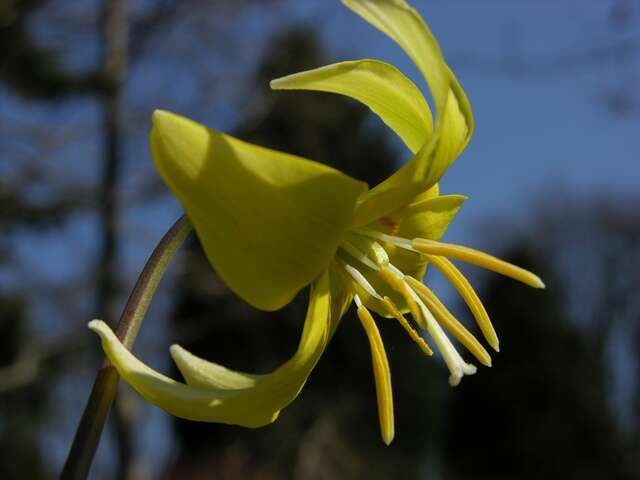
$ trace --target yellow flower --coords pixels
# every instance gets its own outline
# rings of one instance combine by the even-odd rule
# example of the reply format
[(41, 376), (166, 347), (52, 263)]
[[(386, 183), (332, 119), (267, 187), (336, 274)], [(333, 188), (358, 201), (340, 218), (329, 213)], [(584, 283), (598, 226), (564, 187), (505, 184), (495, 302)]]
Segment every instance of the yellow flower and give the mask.
[(438, 241), (466, 197), (455, 195), (439, 195), (437, 182), (470, 140), (473, 128), (472, 112), (464, 92), (444, 60), (434, 37), (418, 13), (402, 0), (342, 0), (345, 5), (398, 43), (418, 66), (430, 88), (437, 115), (435, 125), (428, 105), (418, 88), (394, 66), (370, 59), (339, 63), (272, 81), (274, 89), (309, 89), (347, 95), (367, 105), (404, 141), (414, 157), (395, 173), (370, 191), (365, 184), (319, 163), (246, 143), (167, 112), (155, 111), (150, 143), (153, 157), (162, 177), (181, 201), (215, 270), (236, 294), (256, 308), (273, 311), (287, 304), (303, 287), (311, 286), (309, 307), (298, 349), (291, 359), (269, 375), (254, 375), (230, 370), (197, 357), (174, 344), (170, 352), (187, 383), (177, 382), (151, 369), (124, 348), (107, 325), (96, 319), (89, 326), (101, 336), (103, 348), (121, 375), (145, 399), (174, 415), (189, 419), (256, 427), (271, 423), (298, 394), (335, 331), (343, 314), (354, 300), (371, 349), (382, 437), (387, 445), (394, 437), (393, 405), (389, 367), (381, 337), (369, 309), (398, 321), (427, 356), (433, 351), (404, 315), (409, 311), (416, 324), (427, 333), (449, 369), (451, 385), (456, 385), (464, 374), (474, 374), (477, 368), (463, 360), (444, 331), (448, 331), (484, 365), (491, 365), (490, 356), (474, 336), (461, 325), (421, 281), (429, 261), (459, 290), (473, 313), (487, 342), (498, 351), (498, 338), (481, 303), (471, 286), (447, 257), (481, 266), (539, 288), (544, 286), (537, 276), (479, 251)]

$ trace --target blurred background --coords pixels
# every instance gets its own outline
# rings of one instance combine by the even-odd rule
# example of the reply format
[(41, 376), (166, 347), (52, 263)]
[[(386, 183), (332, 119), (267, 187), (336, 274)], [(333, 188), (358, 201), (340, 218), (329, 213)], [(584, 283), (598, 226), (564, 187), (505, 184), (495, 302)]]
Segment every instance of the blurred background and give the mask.
[[(300, 396), (271, 427), (255, 430), (180, 421), (145, 403), (126, 386), (122, 386), (92, 469), (92, 479), (358, 479), (362, 478), (453, 479), (640, 479), (640, 208), (640, 2), (633, 0), (412, 0), (432, 28), (471, 101), (478, 126), (470, 146), (442, 180), (441, 191), (470, 196), (444, 239), (487, 250), (541, 274), (548, 288), (537, 292), (506, 279), (465, 268), (500, 333), (502, 352), (494, 357), (494, 365), (450, 389), (442, 362), (426, 358), (396, 325), (379, 322), (392, 367), (396, 411), (396, 439), (389, 448), (380, 441), (368, 344), (357, 320), (348, 314)], [(63, 464), (101, 358), (98, 340), (85, 327), (96, 316), (114, 324), (148, 254), (182, 211), (154, 171), (146, 145), (152, 110), (159, 108), (175, 111), (247, 140), (328, 163), (374, 185), (410, 156), (378, 119), (355, 102), (326, 94), (269, 91), (269, 79), (336, 61), (367, 57), (391, 61), (424, 87), (414, 66), (393, 43), (333, 0), (0, 0), (0, 479), (55, 478)], [(178, 375), (169, 360), (168, 345), (178, 342), (195, 353), (237, 369), (266, 373), (287, 359), (295, 350), (306, 306), (306, 291), (282, 312), (257, 312), (230, 294), (205, 261), (195, 238), (179, 254), (155, 299), (134, 351), (155, 368)], [(470, 316), (452, 289), (432, 271), (426, 279), (466, 324)]]

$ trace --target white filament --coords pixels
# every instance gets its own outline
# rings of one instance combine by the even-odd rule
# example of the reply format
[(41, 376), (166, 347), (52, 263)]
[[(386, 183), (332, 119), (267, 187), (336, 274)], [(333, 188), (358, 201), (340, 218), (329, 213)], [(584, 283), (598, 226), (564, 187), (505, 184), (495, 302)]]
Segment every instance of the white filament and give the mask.
[(368, 256), (357, 248), (357, 247), (347, 240), (343, 240), (339, 247), (342, 248), (351, 255), (365, 265), (372, 269), (377, 271), (381, 268), (373, 262)]
[(386, 242), (416, 253), (421, 253), (414, 249), (410, 240), (400, 237), (390, 235), (379, 232), (365, 228), (360, 228), (356, 230), (361, 234), (365, 236)]
[(368, 282), (364, 275), (354, 267), (348, 264), (344, 263), (344, 268), (355, 281), (370, 295), (378, 300), (382, 301), (383, 299), (375, 290), (372, 285)]
[(407, 282), (404, 283), (412, 298), (419, 307), (427, 324), (423, 326), (434, 341), (444, 360), (450, 372), (449, 382), (451, 386), (455, 386), (459, 384), (461, 379), (464, 375), (471, 375), (476, 373), (477, 368), (473, 365), (465, 362), (455, 348), (447, 336), (424, 303)]

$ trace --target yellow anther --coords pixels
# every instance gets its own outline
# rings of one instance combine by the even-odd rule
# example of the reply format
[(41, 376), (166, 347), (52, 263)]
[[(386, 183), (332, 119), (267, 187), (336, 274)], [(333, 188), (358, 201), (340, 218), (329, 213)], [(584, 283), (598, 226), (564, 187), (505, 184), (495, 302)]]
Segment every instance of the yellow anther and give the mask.
[(499, 351), (499, 340), (487, 313), (481, 301), (468, 281), (460, 271), (447, 259), (441, 256), (427, 255), (427, 259), (449, 280), (463, 298), (470, 309), (484, 336), (488, 343), (494, 350)]
[(391, 300), (390, 298), (385, 296), (382, 302), (389, 314), (393, 316), (401, 325), (409, 335), (412, 340), (416, 343), (425, 355), (429, 356), (433, 355), (433, 351), (426, 342), (419, 334), (409, 323)]
[(402, 295), (406, 302), (413, 318), (420, 327), (426, 330), (426, 321), (423, 317), (418, 306), (415, 301), (411, 296), (404, 281), (397, 276), (394, 272), (387, 268), (383, 268), (378, 272), (384, 281), (395, 291)]
[(414, 291), (417, 293), (437, 319), (439, 323), (443, 326), (483, 364), (487, 366), (491, 366), (491, 358), (489, 354), (479, 342), (450, 312), (437, 297), (433, 291), (417, 280), (411, 277), (407, 277), (406, 280)]
[(357, 310), (357, 314), (366, 333), (369, 341), (372, 358), (373, 369), (376, 388), (376, 392), (381, 433), (383, 441), (389, 446), (394, 437), (394, 420), (393, 401), (390, 371), (385, 349), (378, 329), (370, 313), (364, 305), (360, 305)]
[(533, 273), (486, 253), (467, 247), (459, 245), (443, 243), (431, 240), (418, 238), (412, 241), (412, 245), (415, 250), (428, 255), (434, 255), (450, 257), (468, 263), (473, 264), (509, 277), (535, 288), (544, 288), (545, 286), (541, 279)]

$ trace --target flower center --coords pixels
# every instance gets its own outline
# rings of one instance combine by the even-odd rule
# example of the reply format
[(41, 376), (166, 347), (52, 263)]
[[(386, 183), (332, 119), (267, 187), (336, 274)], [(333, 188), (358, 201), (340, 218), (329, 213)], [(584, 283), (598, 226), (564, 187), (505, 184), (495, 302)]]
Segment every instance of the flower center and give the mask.
[(476, 338), (453, 316), (432, 291), (419, 280), (403, 272), (392, 263), (397, 256), (397, 248), (415, 255), (416, 264), (429, 262), (448, 279), (464, 299), (475, 318), (485, 339), (495, 350), (499, 352), (499, 341), (484, 306), (466, 278), (447, 257), (473, 264), (513, 278), (534, 287), (544, 288), (542, 281), (532, 273), (480, 251), (466, 247), (421, 238), (409, 239), (390, 235), (371, 229), (360, 228), (349, 231), (338, 248), (337, 261), (350, 280), (359, 311), (369, 308), (384, 316), (396, 319), (425, 354), (432, 355), (432, 350), (424, 339), (402, 313), (409, 312), (415, 324), (425, 331), (440, 353), (450, 372), (449, 383), (453, 386), (458, 385), (462, 377), (476, 372), (476, 367), (464, 361), (445, 331), (454, 336), (482, 365), (491, 366), (491, 359), (488, 353)]

